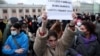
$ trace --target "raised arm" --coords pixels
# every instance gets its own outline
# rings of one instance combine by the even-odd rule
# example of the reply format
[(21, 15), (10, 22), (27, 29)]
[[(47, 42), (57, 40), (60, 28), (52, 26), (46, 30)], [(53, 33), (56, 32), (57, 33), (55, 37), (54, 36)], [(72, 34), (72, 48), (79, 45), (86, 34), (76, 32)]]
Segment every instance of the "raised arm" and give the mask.
[(42, 26), (37, 30), (35, 42), (33, 48), (37, 56), (41, 56), (44, 52), (46, 48), (46, 43), (48, 34), (48, 30), (46, 29), (47, 21), (47, 17), (45, 13), (42, 15)]
[(75, 26), (73, 22), (73, 21), (67, 25), (63, 34), (61, 38), (62, 39), (58, 39), (60, 40), (58, 41), (60, 46), (64, 47), (61, 49), (64, 51), (68, 49), (71, 45), (72, 43), (73, 38), (74, 39), (75, 34), (74, 30), (75, 32)]

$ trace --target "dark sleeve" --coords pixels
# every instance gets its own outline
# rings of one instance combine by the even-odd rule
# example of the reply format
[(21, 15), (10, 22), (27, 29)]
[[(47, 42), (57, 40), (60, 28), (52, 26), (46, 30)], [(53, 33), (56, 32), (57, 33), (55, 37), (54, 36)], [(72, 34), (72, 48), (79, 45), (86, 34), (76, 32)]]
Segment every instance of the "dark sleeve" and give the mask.
[(100, 56), (100, 44), (98, 42), (96, 48), (96, 52), (95, 56)]
[(1, 26), (1, 28), (0, 28), (2, 32), (3, 33), (6, 26), (6, 24), (4, 22)]
[(10, 25), (7, 24), (4, 30), (3, 37), (3, 43), (4, 43), (10, 34)]
[(5, 23), (3, 29), (2, 33), (3, 33), (6, 26), (6, 25)]
[(79, 40), (78, 42), (79, 39), (78, 38), (80, 37), (76, 36), (75, 36), (73, 40), (71, 48), (69, 48), (69, 52), (71, 56), (75, 56), (80, 55), (75, 48), (77, 47)]
[(77, 56), (79, 54), (74, 48), (70, 48), (69, 51), (72, 56)]
[(69, 48), (69, 51), (70, 55), (75, 56), (79, 53), (75, 50), (77, 43), (76, 45), (76, 41), (74, 37), (71, 48)]

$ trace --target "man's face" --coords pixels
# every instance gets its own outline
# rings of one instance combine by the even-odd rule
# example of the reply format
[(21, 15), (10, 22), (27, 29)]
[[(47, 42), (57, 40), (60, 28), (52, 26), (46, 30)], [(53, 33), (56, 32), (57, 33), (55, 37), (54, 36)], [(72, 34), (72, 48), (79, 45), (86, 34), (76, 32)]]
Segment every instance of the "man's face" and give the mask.
[(22, 25), (22, 30), (26, 30), (28, 28), (23, 26)]
[(54, 36), (50, 36), (48, 40), (47, 41), (48, 45), (52, 48), (55, 48), (57, 43), (57, 41), (55, 37)]
[(22, 25), (22, 30), (26, 31), (27, 33), (28, 29), (28, 26), (24, 25)]

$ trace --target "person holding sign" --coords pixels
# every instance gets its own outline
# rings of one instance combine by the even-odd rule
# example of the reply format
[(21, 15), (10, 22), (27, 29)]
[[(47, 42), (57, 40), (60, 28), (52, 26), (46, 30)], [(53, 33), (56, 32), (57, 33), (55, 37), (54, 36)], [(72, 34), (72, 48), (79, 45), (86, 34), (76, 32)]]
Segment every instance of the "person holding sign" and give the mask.
[(37, 56), (67, 56), (65, 54), (66, 48), (67, 50), (70, 46), (75, 35), (75, 31), (74, 33), (75, 29), (75, 24), (74, 26), (71, 22), (70, 24), (66, 26), (65, 30), (61, 38), (58, 40), (57, 33), (56, 33), (53, 31), (46, 30), (48, 29), (46, 28), (48, 20), (47, 17), (46, 13), (45, 13), (43, 14), (42, 15), (42, 26), (37, 30), (35, 42), (33, 48)]

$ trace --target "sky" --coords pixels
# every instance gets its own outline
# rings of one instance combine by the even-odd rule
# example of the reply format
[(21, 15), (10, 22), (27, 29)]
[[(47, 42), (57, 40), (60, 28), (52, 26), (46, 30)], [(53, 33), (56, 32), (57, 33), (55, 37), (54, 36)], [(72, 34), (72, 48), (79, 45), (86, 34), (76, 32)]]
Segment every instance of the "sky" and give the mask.
[(16, 4), (20, 3), (29, 4), (45, 4), (46, 3), (45, 0), (5, 0), (7, 3)]
[[(27, 4), (44, 4), (42, 5), (46, 4), (46, 0), (5, 0), (7, 3), (14, 4), (22, 3)], [(79, 1), (91, 3), (94, 1), (92, 0), (71, 0), (74, 1)], [(100, 3), (100, 1), (98, 0), (93, 0), (95, 1), (99, 3)]]

